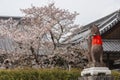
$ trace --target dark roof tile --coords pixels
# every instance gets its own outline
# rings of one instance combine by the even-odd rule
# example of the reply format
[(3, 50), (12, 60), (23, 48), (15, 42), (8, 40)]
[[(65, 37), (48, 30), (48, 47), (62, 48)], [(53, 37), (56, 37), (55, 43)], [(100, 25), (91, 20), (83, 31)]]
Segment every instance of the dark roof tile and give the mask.
[(120, 40), (103, 40), (103, 48), (105, 52), (120, 52)]
[(0, 16), (0, 19), (6, 20), (10, 18), (13, 18), (15, 20), (19, 20), (23, 17), (17, 16)]

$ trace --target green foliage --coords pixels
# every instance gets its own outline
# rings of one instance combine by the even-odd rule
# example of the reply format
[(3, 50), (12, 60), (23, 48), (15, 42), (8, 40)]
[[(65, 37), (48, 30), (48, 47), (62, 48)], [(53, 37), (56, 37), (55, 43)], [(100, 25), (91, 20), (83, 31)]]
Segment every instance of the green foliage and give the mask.
[(77, 80), (80, 75), (80, 71), (76, 69), (72, 69), (71, 71), (59, 69), (30, 69), (26, 68), (28, 69), (20, 69), (6, 70), (0, 70), (0, 80)]
[(120, 80), (120, 72), (118, 71), (112, 71), (112, 75), (114, 76), (114, 80)]
[[(16, 69), (0, 70), (0, 80), (78, 80), (78, 77), (80, 77), (80, 71), (82, 70), (77, 69), (73, 69), (70, 71), (56, 68), (54, 69), (37, 69), (25, 68), (23, 69)], [(120, 72), (116, 71), (112, 71), (112, 76), (114, 76), (114, 80), (120, 80)]]

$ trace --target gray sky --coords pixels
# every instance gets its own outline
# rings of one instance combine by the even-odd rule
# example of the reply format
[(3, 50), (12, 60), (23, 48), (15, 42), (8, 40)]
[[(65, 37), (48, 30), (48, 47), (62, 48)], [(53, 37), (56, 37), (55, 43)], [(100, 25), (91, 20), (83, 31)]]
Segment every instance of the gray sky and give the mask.
[(23, 9), (31, 7), (31, 4), (35, 6), (43, 6), (49, 3), (50, 2), (55, 2), (56, 7), (58, 7), (64, 9), (69, 9), (69, 11), (74, 12), (72, 11), (76, 11), (81, 14), (76, 18), (76, 22), (80, 24), (80, 25), (84, 25), (89, 23), (95, 20), (105, 16), (119, 9), (120, 9), (120, 0), (0, 0), (0, 16), (20, 16), (24, 15), (20, 12), (20, 9)]

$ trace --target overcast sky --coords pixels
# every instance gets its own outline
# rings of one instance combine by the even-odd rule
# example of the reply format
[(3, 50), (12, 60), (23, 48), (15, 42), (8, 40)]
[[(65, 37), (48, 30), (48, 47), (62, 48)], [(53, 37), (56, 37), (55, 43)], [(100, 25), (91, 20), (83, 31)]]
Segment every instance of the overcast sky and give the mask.
[(20, 12), (20, 9), (23, 9), (31, 7), (31, 5), (38, 6), (43, 6), (51, 2), (55, 2), (56, 7), (62, 8), (63, 9), (67, 9), (72, 12), (76, 11), (77, 12), (81, 14), (77, 17), (76, 22), (80, 24), (80, 25), (84, 25), (89, 23), (100, 18), (105, 16), (119, 9), (120, 9), (120, 0), (0, 0), (0, 16), (20, 16), (24, 15)]

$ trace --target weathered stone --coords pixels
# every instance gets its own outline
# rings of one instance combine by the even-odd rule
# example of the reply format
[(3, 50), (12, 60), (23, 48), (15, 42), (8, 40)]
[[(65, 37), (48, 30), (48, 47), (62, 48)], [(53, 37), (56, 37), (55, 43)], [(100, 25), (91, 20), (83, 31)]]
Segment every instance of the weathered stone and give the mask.
[(104, 76), (100, 75), (102, 76), (86, 76), (78, 78), (78, 80), (114, 80), (114, 77), (112, 76)]
[(83, 70), (81, 73), (81, 76), (88, 76), (101, 75), (111, 75), (111, 70), (110, 70), (106, 67), (93, 67), (84, 69)]

